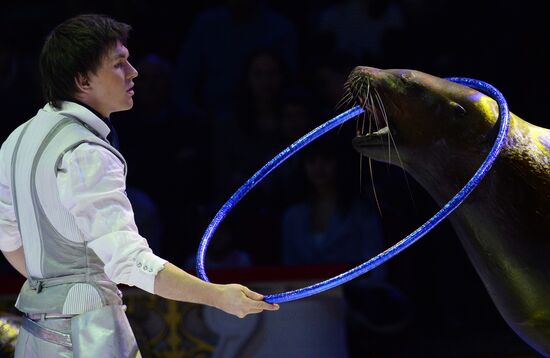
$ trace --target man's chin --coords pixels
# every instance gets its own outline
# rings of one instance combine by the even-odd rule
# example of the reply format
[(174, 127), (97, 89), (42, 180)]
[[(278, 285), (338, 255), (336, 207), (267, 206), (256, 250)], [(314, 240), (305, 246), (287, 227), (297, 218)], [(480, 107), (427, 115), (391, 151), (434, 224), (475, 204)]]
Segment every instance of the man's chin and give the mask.
[(128, 104), (122, 106), (122, 105), (120, 106), (116, 109), (111, 112), (113, 113), (127, 111), (133, 108), (133, 102), (132, 102)]
[(119, 110), (117, 111), (125, 111), (129, 110), (133, 108), (134, 103), (132, 98), (131, 97), (129, 101), (128, 101), (123, 105), (121, 105)]

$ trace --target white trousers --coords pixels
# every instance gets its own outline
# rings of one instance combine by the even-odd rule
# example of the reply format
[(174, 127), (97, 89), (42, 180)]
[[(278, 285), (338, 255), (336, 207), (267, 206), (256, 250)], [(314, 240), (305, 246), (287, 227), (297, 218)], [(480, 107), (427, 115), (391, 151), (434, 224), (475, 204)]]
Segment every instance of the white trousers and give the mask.
[(64, 319), (44, 319), (37, 321), (40, 326), (70, 335), (73, 347), (71, 348), (60, 345), (34, 335), (21, 326), (15, 351), (15, 358), (55, 358), (59, 357), (90, 358), (106, 357), (121, 358), (132, 358), (141, 357), (136, 341), (122, 306), (105, 306), (105, 307), (70, 318)]

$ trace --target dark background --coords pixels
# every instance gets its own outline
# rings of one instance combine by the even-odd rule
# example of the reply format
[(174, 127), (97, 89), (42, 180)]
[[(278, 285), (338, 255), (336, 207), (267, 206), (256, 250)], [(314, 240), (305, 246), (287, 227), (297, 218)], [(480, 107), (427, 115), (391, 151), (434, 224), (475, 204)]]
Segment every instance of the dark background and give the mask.
[[(178, 96), (187, 79), (178, 75), (182, 52), (196, 22), (204, 12), (230, 3), (244, 13), (254, 2), (283, 18), (296, 44), (290, 42), (247, 46), (246, 39), (227, 44), (215, 59), (204, 59), (196, 64), (202, 78), (215, 75), (200, 65), (213, 62), (219, 69), (233, 48), (253, 54), (255, 50), (288, 51), (290, 60), (281, 67), (284, 79), (282, 100), (293, 96), (307, 100), (308, 130), (338, 114), (338, 107), (322, 90), (330, 78), (339, 83), (356, 64), (384, 68), (412, 68), (443, 77), (454, 76), (472, 77), (491, 83), (504, 94), (512, 111), (530, 123), (550, 127), (546, 109), (549, 76), (547, 51), (549, 30), (541, 2), (519, 2), (427, 0), (365, 1), (375, 19), (383, 23), (383, 15), (390, 4), (401, 12), (400, 26), (380, 32), (380, 50), (354, 56), (339, 49), (333, 37), (316, 29), (316, 21), (325, 9), (344, 2), (330, 1), (187, 1), (177, 5), (172, 1), (32, 1), (0, 5), (0, 99), (3, 111), (2, 140), (17, 126), (31, 117), (42, 105), (36, 62), (45, 37), (54, 26), (73, 15), (90, 12), (107, 14), (134, 27), (129, 42), (130, 60), (141, 74), (135, 81), (135, 109), (112, 116), (120, 138), (121, 150), (128, 162), (128, 193), (135, 207), (138, 226), (157, 254), (181, 266), (189, 268), (204, 229), (220, 206), (251, 174), (290, 142), (278, 132), (256, 142), (249, 138), (263, 138), (248, 127), (232, 126), (230, 118), (254, 118), (254, 110), (247, 101), (244, 78), (240, 83), (218, 83), (229, 88), (232, 108), (216, 112), (201, 95), (201, 85), (191, 89), (192, 96), (184, 101)], [(362, 313), (372, 318), (377, 315), (364, 309), (349, 321), (351, 353), (357, 356), (519, 357), (534, 354), (506, 325), (494, 307), (449, 224), (444, 222), (406, 252), (386, 264), (389, 274), (387, 281), (398, 288), (401, 296), (374, 300), (382, 321), (408, 321), (403, 327), (378, 332), (361, 323)], [(276, 184), (260, 186), (239, 205), (221, 228), (219, 252), (245, 252), (249, 261), (221, 261), (220, 265), (273, 266), (281, 265), (280, 221), (285, 207), (300, 198), (302, 179), (284, 181), (278, 171), (273, 174)], [(376, 182), (382, 207), (382, 223), (386, 245), (397, 242), (425, 221), (438, 209), (429, 196), (410, 177), (408, 188), (402, 172), (375, 164), (374, 176), (381, 172), (390, 173), (384, 183)], [(337, 141), (353, 170), (347, 190), (358, 196), (372, 198), (368, 169), (362, 168), (363, 185), (359, 185), (359, 159), (349, 145), (355, 129), (349, 122), (338, 134)], [(328, 79), (320, 75), (322, 69), (328, 69), (332, 76)], [(247, 61), (241, 61), (239, 71), (246, 72)], [(197, 37), (204, 44), (209, 34)], [(245, 151), (256, 154), (240, 157)], [(9, 267), (4, 267), (5, 272), (14, 273)]]

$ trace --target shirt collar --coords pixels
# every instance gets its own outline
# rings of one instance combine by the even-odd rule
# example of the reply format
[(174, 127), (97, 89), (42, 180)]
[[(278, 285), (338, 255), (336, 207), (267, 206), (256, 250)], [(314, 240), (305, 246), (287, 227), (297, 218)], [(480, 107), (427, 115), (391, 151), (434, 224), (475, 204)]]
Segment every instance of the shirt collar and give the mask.
[(82, 104), (72, 101), (61, 101), (61, 109), (56, 109), (48, 103), (42, 108), (46, 111), (56, 113), (60, 115), (66, 115), (75, 117), (97, 131), (105, 139), (110, 132), (110, 128), (105, 121), (109, 119), (105, 119), (99, 115), (96, 111)]

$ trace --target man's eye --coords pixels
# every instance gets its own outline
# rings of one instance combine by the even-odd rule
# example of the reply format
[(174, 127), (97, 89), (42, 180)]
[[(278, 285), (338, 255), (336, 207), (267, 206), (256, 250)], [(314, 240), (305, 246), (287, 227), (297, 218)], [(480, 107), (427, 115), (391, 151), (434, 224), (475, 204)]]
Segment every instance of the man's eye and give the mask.
[(123, 66), (123, 64), (124, 63), (120, 62), (114, 65), (116, 66), (114, 67), (119, 68)]

